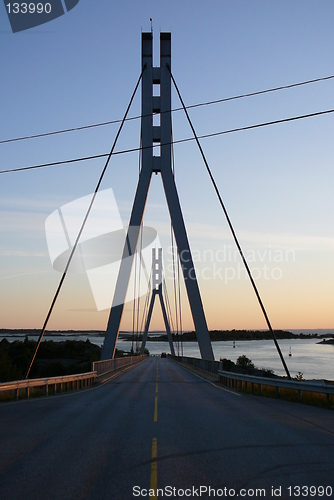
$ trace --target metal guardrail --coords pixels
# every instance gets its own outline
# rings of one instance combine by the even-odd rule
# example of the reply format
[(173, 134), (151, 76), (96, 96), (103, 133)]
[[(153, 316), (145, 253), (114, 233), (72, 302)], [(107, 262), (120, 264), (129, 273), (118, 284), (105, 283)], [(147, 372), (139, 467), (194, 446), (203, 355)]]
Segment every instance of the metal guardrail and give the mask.
[(198, 358), (175, 356), (167, 355), (173, 360), (182, 364), (194, 367), (203, 371), (219, 376), (220, 382), (229, 387), (235, 389), (243, 389), (243, 384), (246, 391), (249, 383), (251, 388), (252, 393), (254, 393), (254, 386), (257, 385), (259, 394), (261, 394), (263, 386), (270, 386), (276, 388), (276, 396), (280, 397), (280, 389), (288, 389), (297, 391), (297, 397), (300, 401), (302, 392), (308, 392), (321, 394), (325, 394), (329, 404), (330, 400), (330, 396), (334, 396), (334, 385), (321, 382), (314, 382), (291, 380), (287, 380), (280, 378), (273, 378), (251, 375), (235, 373), (222, 370), (222, 362), (205, 360)]
[(147, 355), (137, 356), (127, 357), (95, 362), (92, 363), (92, 371), (84, 373), (64, 376), (22, 380), (0, 383), (0, 396), (6, 393), (14, 393), (14, 399), (17, 401), (22, 394), (29, 400), (31, 389), (42, 388), (45, 396), (49, 396), (51, 386), (53, 394), (62, 393), (63, 391), (83, 389), (92, 386), (97, 377), (135, 363), (142, 361)]
[(183, 356), (177, 356), (169, 355), (167, 356), (177, 362), (189, 365), (204, 371), (217, 375), (220, 367), (222, 369), (222, 363), (218, 361), (207, 360), (198, 358), (187, 357)]
[(254, 392), (254, 385), (257, 385), (260, 395), (262, 390), (262, 386), (268, 386), (275, 387), (277, 397), (279, 397), (279, 389), (287, 389), (296, 390), (298, 399), (300, 399), (302, 392), (308, 392), (326, 394), (328, 403), (330, 399), (330, 395), (334, 395), (334, 385), (326, 384), (323, 382), (314, 382), (290, 380), (286, 380), (278, 378), (271, 378), (248, 375), (220, 370), (218, 372), (221, 381), (224, 385), (238, 390), (238, 385), (241, 390), (244, 383), (247, 391), (247, 385), (250, 384), (252, 393)]
[(62, 393), (64, 389), (65, 391), (84, 388), (91, 386), (97, 376), (97, 372), (93, 371), (80, 374), (70, 375), (65, 376), (23, 380), (0, 383), (0, 394), (10, 392), (14, 392), (15, 401), (19, 399), (20, 393), (24, 392), (26, 398), (29, 398), (30, 394), (30, 389), (35, 388), (44, 388), (44, 396), (48, 396), (50, 387), (54, 386), (53, 394)]
[(141, 361), (148, 356), (144, 353), (143, 355), (133, 356), (126, 356), (126, 357), (110, 359), (101, 361), (93, 362), (92, 365), (92, 371), (96, 372), (98, 377), (106, 374), (129, 365), (137, 363)]

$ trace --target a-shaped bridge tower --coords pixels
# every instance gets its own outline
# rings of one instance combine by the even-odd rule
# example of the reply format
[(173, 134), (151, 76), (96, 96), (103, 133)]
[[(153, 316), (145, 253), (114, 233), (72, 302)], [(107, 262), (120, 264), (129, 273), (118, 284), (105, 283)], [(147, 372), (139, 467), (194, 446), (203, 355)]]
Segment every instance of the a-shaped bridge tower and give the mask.
[(162, 265), (162, 248), (155, 249), (155, 247), (152, 251), (152, 290), (150, 302), (148, 310), (147, 318), (145, 324), (145, 328), (142, 341), (141, 349), (140, 353), (144, 354), (147, 338), (149, 328), (151, 320), (155, 299), (158, 295), (159, 298), (167, 335), (168, 340), (170, 347), (171, 354), (175, 356), (175, 354), (171, 331), (166, 308), (164, 301), (162, 290), (162, 287), (164, 279)]
[[(141, 155), (141, 169), (130, 219), (129, 226), (118, 277), (116, 285), (114, 298), (109, 318), (101, 359), (106, 359), (114, 357), (124, 305), (125, 299), (138, 240), (151, 179), (153, 172), (161, 175), (175, 238), (193, 320), (201, 355), (203, 359), (213, 360), (214, 358), (193, 262), (174, 178), (172, 166), (171, 75), (171, 33), (160, 33), (160, 67), (153, 67), (152, 48), (152, 33), (142, 33), (142, 102), (141, 133), (142, 146)], [(153, 126), (153, 114), (160, 114), (160, 126)], [(160, 156), (154, 156), (153, 151), (154, 144), (160, 145)], [(153, 85), (160, 86), (160, 95), (153, 95)]]

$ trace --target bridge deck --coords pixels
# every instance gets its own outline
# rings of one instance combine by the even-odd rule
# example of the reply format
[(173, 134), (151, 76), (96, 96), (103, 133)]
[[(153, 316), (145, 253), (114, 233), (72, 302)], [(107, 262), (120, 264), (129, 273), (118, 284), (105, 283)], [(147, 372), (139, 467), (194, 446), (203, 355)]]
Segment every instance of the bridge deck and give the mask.
[(77, 393), (1, 405), (0, 428), (0, 499), (12, 499), (127, 499), (134, 498), (132, 488), (136, 486), (147, 489), (157, 479), (158, 489), (169, 485), (178, 488), (189, 488), (203, 485), (219, 488), (266, 488), (266, 497), (271, 497), (271, 486), (283, 488), (281, 498), (289, 498), (287, 486), (334, 486), (334, 434), (333, 415), (331, 411), (287, 402), (234, 393), (213, 385), (164, 358), (150, 358), (103, 385)]

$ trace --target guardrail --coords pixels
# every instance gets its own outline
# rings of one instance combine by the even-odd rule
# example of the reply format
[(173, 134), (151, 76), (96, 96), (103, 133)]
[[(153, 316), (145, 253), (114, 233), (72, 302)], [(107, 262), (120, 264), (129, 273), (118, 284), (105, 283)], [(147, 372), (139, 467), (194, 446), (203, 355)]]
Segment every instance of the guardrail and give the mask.
[(248, 384), (250, 385), (251, 391), (254, 394), (254, 386), (257, 386), (260, 395), (263, 387), (275, 387), (276, 391), (276, 396), (280, 398), (280, 389), (288, 389), (293, 391), (297, 391), (297, 399), (301, 401), (301, 396), (303, 392), (307, 392), (317, 394), (325, 394), (329, 405), (330, 399), (334, 394), (334, 385), (321, 382), (313, 382), (292, 380), (288, 380), (280, 378), (273, 378), (229, 372), (222, 370), (222, 362), (216, 361), (211, 361), (198, 358), (194, 358), (168, 355), (172, 360), (186, 365), (191, 366), (219, 377), (221, 383), (231, 388), (238, 390), (248, 390)]
[(133, 356), (128, 356), (124, 357), (105, 360), (94, 362), (92, 364), (92, 371), (96, 372), (98, 377), (106, 374), (129, 365), (137, 363), (141, 361), (148, 356), (144, 353), (143, 355)]
[(82, 389), (92, 386), (97, 377), (143, 360), (146, 356), (146, 354), (138, 356), (129, 356), (122, 358), (109, 359), (104, 361), (95, 361), (92, 365), (92, 372), (78, 373), (74, 375), (65, 375), (61, 377), (54, 377), (36, 378), (24, 380), (15, 380), (11, 382), (4, 382), (0, 383), (0, 397), (6, 393), (13, 394), (16, 402), (22, 394), (29, 400), (31, 389), (35, 389), (42, 388), (45, 396), (49, 396), (51, 387), (53, 387), (53, 394), (60, 394), (64, 391)]
[(35, 389), (42, 388), (45, 396), (50, 395), (50, 388), (54, 387), (52, 392), (54, 395), (65, 391), (82, 389), (91, 386), (97, 378), (108, 373), (116, 370), (139, 362), (146, 358), (146, 355), (118, 358), (95, 362), (92, 363), (92, 371), (84, 373), (64, 376), (22, 380), (0, 383), (0, 397), (8, 393), (17, 401), (20, 397), (24, 396), (29, 400), (31, 389)]
[(179, 356), (167, 355), (172, 359), (177, 362), (186, 364), (192, 366), (196, 368), (215, 375), (218, 375), (219, 368), (222, 368), (222, 363), (218, 361), (207, 360), (198, 358), (187, 357), (183, 356)]
[(33, 388), (43, 388), (45, 397), (49, 395), (49, 390), (53, 385), (53, 394), (62, 393), (65, 389), (65, 391), (84, 388), (91, 386), (97, 376), (97, 372), (93, 371), (80, 374), (70, 375), (65, 376), (23, 380), (1, 383), (0, 384), (0, 394), (7, 393), (14, 393), (14, 399), (18, 401), (20, 394), (24, 394), (27, 399), (30, 397), (30, 390)]
[(276, 396), (280, 397), (280, 389), (288, 389), (297, 391), (297, 397), (300, 401), (302, 392), (310, 392), (314, 393), (325, 394), (328, 404), (330, 401), (330, 396), (334, 394), (334, 385), (326, 384), (323, 382), (312, 382), (304, 381), (288, 380), (277, 378), (271, 378), (248, 375), (220, 370), (218, 372), (220, 378), (220, 382), (229, 387), (235, 389), (243, 389), (243, 384), (246, 391), (249, 383), (253, 394), (254, 392), (254, 386), (257, 385), (258, 387), (259, 394), (261, 394), (263, 386), (270, 386), (276, 388)]

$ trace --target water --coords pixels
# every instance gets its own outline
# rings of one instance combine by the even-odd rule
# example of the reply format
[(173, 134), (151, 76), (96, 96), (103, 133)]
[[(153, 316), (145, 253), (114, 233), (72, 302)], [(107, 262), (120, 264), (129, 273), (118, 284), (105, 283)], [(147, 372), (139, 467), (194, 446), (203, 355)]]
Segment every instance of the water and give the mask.
[[(334, 380), (334, 345), (317, 344), (318, 339), (295, 339), (291, 340), (280, 340), (279, 344), (291, 375), (294, 376), (301, 372), (305, 379), (321, 379)], [(212, 343), (215, 359), (226, 358), (235, 362), (239, 356), (246, 355), (253, 362), (256, 367), (274, 370), (277, 375), (286, 375), (273, 341), (269, 340), (257, 340), (252, 341), (236, 341), (233, 349), (233, 343), (220, 341)], [(198, 346), (197, 342), (186, 342), (183, 346), (183, 352), (185, 356), (194, 357), (200, 357)], [(151, 354), (157, 354), (163, 351), (168, 352), (169, 348), (168, 344), (164, 342), (147, 342), (147, 347)], [(292, 356), (289, 356), (290, 345)]]
[[(279, 340), (279, 344), (289, 369), (292, 376), (302, 373), (305, 379), (319, 379), (334, 380), (334, 345), (318, 344), (320, 339), (309, 338), (311, 339), (293, 339)], [(256, 367), (274, 370), (277, 375), (284, 375), (285, 371), (272, 340), (256, 340), (252, 341), (236, 341), (234, 349), (232, 341), (220, 341), (212, 343), (215, 359), (226, 358), (235, 362), (239, 356), (246, 355), (253, 362)], [(50, 336), (46, 335), (43, 339), (56, 341), (73, 340), (88, 340), (97, 345), (102, 346), (104, 340), (103, 336), (90, 335), (89, 333), (79, 332), (75, 334), (62, 334)], [(169, 346), (167, 342), (147, 341), (147, 347), (151, 354), (159, 354), (163, 352), (169, 352)], [(197, 342), (184, 342), (183, 347), (183, 356), (200, 357), (199, 349)], [(125, 351), (129, 351), (132, 343), (123, 339), (118, 339), (117, 347)], [(6, 337), (11, 341), (24, 339), (24, 335), (13, 335)], [(333, 333), (329, 329), (325, 333)], [(292, 355), (289, 357), (290, 346)], [(294, 333), (302, 332), (299, 330)], [(0, 339), (4, 337), (1, 334)], [(175, 348), (177, 355), (177, 346)]]

